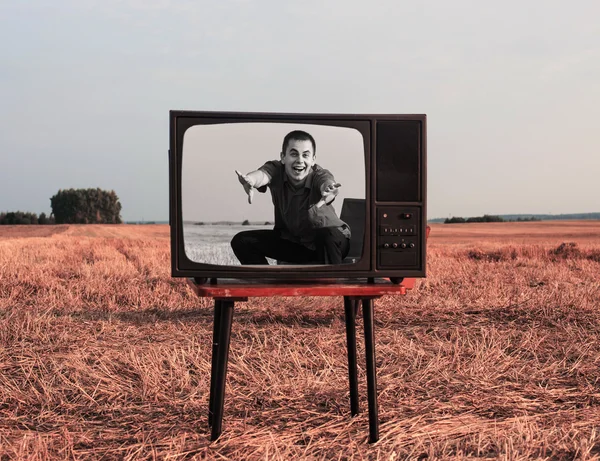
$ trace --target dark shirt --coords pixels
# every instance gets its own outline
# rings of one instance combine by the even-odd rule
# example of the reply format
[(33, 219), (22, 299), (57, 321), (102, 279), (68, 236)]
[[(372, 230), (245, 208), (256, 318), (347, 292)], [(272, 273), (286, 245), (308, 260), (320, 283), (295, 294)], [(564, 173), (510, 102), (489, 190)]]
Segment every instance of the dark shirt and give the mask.
[[(258, 169), (270, 175), (271, 180), (268, 186), (271, 191), (275, 212), (275, 224), (274, 229), (280, 231), (282, 238), (301, 244), (314, 251), (315, 229), (326, 227), (338, 227), (346, 237), (350, 239), (350, 228), (336, 214), (331, 202), (318, 208), (314, 205), (322, 198), (321, 187), (324, 183), (335, 182), (333, 175), (327, 170), (314, 164), (305, 181), (304, 186), (296, 187), (292, 185), (285, 171), (284, 165), (279, 161), (274, 160), (264, 164)], [(259, 192), (266, 192), (266, 186), (259, 188)]]

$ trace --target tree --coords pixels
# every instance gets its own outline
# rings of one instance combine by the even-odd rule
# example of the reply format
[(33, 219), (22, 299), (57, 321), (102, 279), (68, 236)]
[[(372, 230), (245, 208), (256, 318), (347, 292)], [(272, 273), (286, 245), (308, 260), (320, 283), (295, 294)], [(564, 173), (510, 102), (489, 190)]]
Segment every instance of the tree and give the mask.
[(87, 223), (104, 223), (121, 224), (122, 220), (120, 215), (121, 205), (117, 196), (113, 190), (109, 191), (105, 191), (98, 188), (94, 189), (77, 189), (59, 190), (57, 194), (50, 198), (52, 210), (51, 218), (53, 215), (57, 224)]
[(0, 224), (11, 225), (23, 225), (38, 224), (38, 219), (37, 214), (29, 212), (15, 211), (17, 212), (4, 212), (0, 213)]
[(0, 225), (26, 225), (49, 224), (54, 224), (54, 218), (52, 217), (49, 218), (46, 214), (42, 212), (38, 219), (37, 213), (17, 211), (15, 212), (0, 212)]
[(445, 224), (454, 223), (472, 223), (495, 222), (506, 222), (501, 216), (491, 215), (487, 215), (476, 217), (470, 217), (466, 219), (461, 217), (456, 217), (446, 218), (444, 221)]
[(464, 223), (466, 222), (465, 218), (459, 217), (452, 217), (450, 218), (446, 218), (444, 222), (445, 224), (458, 223)]
[(487, 215), (487, 214), (480, 217), (475, 217), (469, 218), (468, 217), (467, 222), (504, 222), (504, 220), (502, 217), (494, 215)]
[(250, 225), (250, 224), (249, 220), (244, 220), (242, 223), (242, 225)]

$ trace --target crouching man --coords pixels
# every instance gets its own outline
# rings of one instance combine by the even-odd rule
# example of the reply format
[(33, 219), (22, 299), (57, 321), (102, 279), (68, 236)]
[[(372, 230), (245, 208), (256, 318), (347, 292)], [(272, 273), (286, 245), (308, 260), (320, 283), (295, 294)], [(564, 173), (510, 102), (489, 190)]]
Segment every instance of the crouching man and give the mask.
[(248, 196), (248, 202), (252, 203), (254, 189), (264, 193), (269, 187), (274, 205), (275, 223), (273, 230), (257, 230), (243, 231), (235, 235), (231, 242), (232, 249), (242, 265), (268, 264), (267, 258), (298, 264), (340, 264), (349, 252), (350, 242), (350, 227), (338, 218), (331, 203), (338, 194), (340, 185), (329, 171), (316, 164), (316, 146), (314, 138), (304, 131), (292, 131), (284, 137), (280, 160), (269, 161), (256, 170), (244, 175), (236, 170), (239, 180)]

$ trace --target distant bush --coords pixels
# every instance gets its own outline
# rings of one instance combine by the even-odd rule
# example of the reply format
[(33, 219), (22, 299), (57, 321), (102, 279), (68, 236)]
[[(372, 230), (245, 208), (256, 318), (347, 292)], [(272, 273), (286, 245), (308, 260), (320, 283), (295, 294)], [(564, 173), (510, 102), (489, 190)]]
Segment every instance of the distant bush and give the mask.
[(194, 224), (194, 225), (198, 225), (202, 226), (206, 224), (203, 222), (197, 222), (195, 223)]
[(244, 220), (242, 223), (242, 225), (250, 225), (250, 224), (249, 220)]
[(506, 222), (502, 217), (494, 215), (485, 215), (480, 217), (470, 217), (466, 219), (461, 217), (453, 217), (445, 219), (444, 222), (445, 224), (460, 223), (471, 223), (494, 222)]
[(272, 223), (268, 221), (267, 221), (263, 224), (266, 225), (272, 225)]
[(541, 219), (533, 216), (529, 217), (517, 217), (516, 222), (526, 222), (541, 221)]
[(464, 223), (466, 222), (465, 218), (459, 217), (453, 217), (451, 218), (446, 218), (444, 221), (445, 224), (458, 223)]
[(481, 217), (472, 217), (468, 218), (466, 222), (468, 223), (475, 222), (504, 222), (504, 220), (502, 217), (493, 215), (485, 215)]

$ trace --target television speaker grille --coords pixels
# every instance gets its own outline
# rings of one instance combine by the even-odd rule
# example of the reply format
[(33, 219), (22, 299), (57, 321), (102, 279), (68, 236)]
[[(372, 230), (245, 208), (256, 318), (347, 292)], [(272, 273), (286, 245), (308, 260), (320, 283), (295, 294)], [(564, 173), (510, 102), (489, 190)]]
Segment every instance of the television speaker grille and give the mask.
[(376, 137), (376, 198), (378, 202), (417, 202), (421, 200), (420, 185), (419, 181), (420, 165), (421, 134), (422, 130), (421, 121), (381, 121), (377, 122)]

